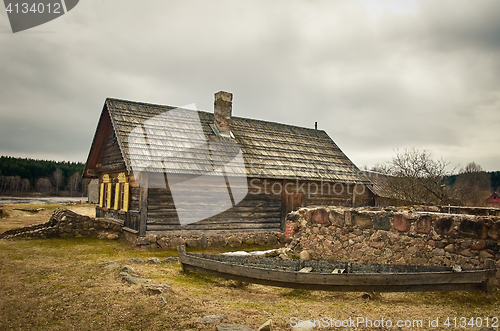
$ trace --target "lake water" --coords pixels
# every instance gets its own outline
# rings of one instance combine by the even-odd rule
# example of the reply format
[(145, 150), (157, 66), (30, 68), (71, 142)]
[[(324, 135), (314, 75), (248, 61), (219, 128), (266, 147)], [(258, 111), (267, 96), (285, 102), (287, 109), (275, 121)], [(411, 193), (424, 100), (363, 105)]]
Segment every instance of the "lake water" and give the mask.
[(68, 203), (80, 201), (83, 203), (87, 202), (87, 197), (5, 197), (1, 196), (0, 199), (0, 205), (5, 204), (10, 204), (33, 203), (46, 204), (59, 203)]

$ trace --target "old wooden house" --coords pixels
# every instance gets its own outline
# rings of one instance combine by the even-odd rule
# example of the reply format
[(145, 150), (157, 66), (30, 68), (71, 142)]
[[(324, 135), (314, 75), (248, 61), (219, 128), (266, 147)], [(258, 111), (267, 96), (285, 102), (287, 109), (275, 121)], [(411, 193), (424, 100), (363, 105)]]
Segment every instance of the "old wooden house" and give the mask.
[(487, 199), (485, 204), (487, 208), (488, 207), (496, 207), (496, 208), (500, 207), (500, 196), (495, 192)]
[(115, 219), (127, 229), (140, 235), (190, 233), (203, 231), (215, 233), (222, 232), (271, 231), (283, 229), (287, 213), (302, 206), (317, 205), (374, 205), (374, 197), (369, 179), (357, 168), (324, 131), (319, 130), (232, 116), (232, 93), (218, 92), (215, 96), (214, 113), (108, 98), (104, 105), (86, 164), (84, 177), (99, 179), (99, 202), (96, 206), (96, 216)]

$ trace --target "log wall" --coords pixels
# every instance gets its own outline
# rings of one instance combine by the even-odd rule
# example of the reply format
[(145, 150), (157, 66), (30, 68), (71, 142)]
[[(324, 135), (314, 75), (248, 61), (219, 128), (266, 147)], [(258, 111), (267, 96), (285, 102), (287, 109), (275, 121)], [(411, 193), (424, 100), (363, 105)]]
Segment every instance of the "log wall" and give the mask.
[[(230, 197), (223, 181), (221, 186), (221, 177), (211, 176), (200, 177), (181, 175), (167, 175), (166, 180), (163, 174), (150, 174), (147, 198), (147, 213), (146, 230), (148, 234), (160, 234), (165, 232), (192, 231), (217, 231), (221, 232), (256, 231), (277, 231), (284, 230), (284, 217), (289, 212), (305, 206), (320, 205), (334, 205), (343, 206), (374, 205), (374, 197), (370, 190), (361, 185), (312, 182), (295, 180), (262, 179), (254, 178), (245, 180), (248, 192), (243, 200), (231, 205)], [(235, 198), (241, 190), (246, 190), (245, 185), (229, 178), (229, 188)], [(207, 216), (207, 212), (220, 209), (221, 213)]]
[[(275, 230), (279, 231), (281, 227), (281, 194), (266, 194), (253, 187), (249, 187), (248, 192), (242, 201), (232, 201), (225, 183), (220, 180), (224, 177), (207, 176), (197, 178), (186, 176), (169, 176), (167, 182), (176, 187), (171, 187), (166, 184), (161, 189), (161, 178), (152, 175), (148, 192), (147, 229), (148, 234), (168, 231), (183, 231), (187, 230), (214, 231), (222, 232), (227, 231), (251, 231), (262, 230), (271, 231)], [(238, 182), (229, 186), (233, 197), (237, 197), (244, 187), (238, 186)], [(210, 211), (222, 211), (214, 215), (210, 215)], [(188, 224), (181, 227), (181, 221)]]
[(112, 129), (103, 147), (103, 151), (99, 160), (97, 170), (101, 172), (105, 171), (109, 171), (121, 169), (125, 169), (125, 165), (115, 134)]

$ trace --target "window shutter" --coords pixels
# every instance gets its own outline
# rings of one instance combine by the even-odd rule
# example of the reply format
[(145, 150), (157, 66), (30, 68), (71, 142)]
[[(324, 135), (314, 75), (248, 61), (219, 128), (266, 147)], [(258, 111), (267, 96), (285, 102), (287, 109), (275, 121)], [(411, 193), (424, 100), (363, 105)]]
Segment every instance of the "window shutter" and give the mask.
[(107, 191), (108, 195), (107, 196), (107, 200), (106, 204), (107, 208), (111, 208), (112, 188), (112, 183), (108, 183), (107, 186), (108, 184)]
[(102, 209), (103, 206), (104, 200), (104, 188), (105, 184), (103, 183), (101, 183), (100, 194), (100, 200), (99, 205)]
[(117, 183), (115, 189), (115, 196), (114, 205), (114, 209), (117, 210), (119, 209), (120, 193), (120, 183)]
[(128, 212), (129, 204), (129, 183), (124, 183), (124, 191), (123, 206), (123, 210), (126, 212)]

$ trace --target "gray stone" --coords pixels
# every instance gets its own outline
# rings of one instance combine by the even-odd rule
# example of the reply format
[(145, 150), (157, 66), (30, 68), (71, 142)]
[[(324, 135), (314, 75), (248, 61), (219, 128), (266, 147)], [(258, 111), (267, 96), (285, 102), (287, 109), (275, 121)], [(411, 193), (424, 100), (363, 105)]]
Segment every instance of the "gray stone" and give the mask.
[(444, 256), (445, 254), (445, 253), (444, 249), (440, 248), (436, 248), (432, 250), (432, 254), (436, 255), (437, 256)]
[(170, 256), (170, 257), (165, 258), (164, 262), (167, 263), (177, 263), (178, 261), (178, 257), (174, 257)]
[(329, 224), (329, 217), (330, 215), (328, 211), (324, 208), (318, 208), (312, 212), (311, 217), (312, 221), (313, 221), (319, 224)]
[(119, 274), (122, 278), (122, 279), (131, 284), (142, 284), (150, 282), (150, 280), (145, 278), (134, 276), (133, 276), (126, 272), (120, 272), (120, 274)]
[(272, 320), (269, 320), (267, 321), (263, 324), (261, 325), (257, 331), (271, 331), (273, 330), (272, 325)]
[(444, 249), (446, 252), (453, 253), (455, 252), (455, 248), (454, 244), (450, 244), (446, 246), (445, 245)]
[(365, 229), (372, 228), (373, 226), (373, 221), (369, 216), (363, 215), (356, 215), (355, 218), (355, 224), (361, 228)]
[(207, 248), (208, 244), (208, 238), (206, 236), (202, 236), (200, 239), (200, 244), (201, 248)]
[(106, 270), (107, 270), (111, 271), (116, 270), (120, 268), (120, 265), (116, 263), (111, 263), (113, 264), (108, 264), (103, 268)]
[(255, 330), (243, 325), (235, 324), (222, 323), (218, 325), (216, 329), (218, 331), (255, 331)]
[(490, 226), (488, 233), (489, 237), (495, 240), (496, 240), (500, 239), (500, 221), (497, 221)]
[(121, 273), (122, 272), (134, 275), (138, 275), (136, 271), (130, 266), (128, 265), (126, 265), (121, 269)]
[(228, 239), (228, 245), (234, 248), (239, 247), (240, 247), (242, 243), (241, 240), (233, 236)]
[(486, 226), (482, 223), (469, 219), (465, 219), (460, 222), (460, 223), (458, 227), (458, 231), (462, 236), (467, 237), (482, 239), (486, 239), (488, 235), (488, 227)]
[(110, 234), (108, 234), (106, 238), (106, 239), (110, 240), (114, 240), (118, 239), (119, 235), (118, 237), (118, 234), (114, 233)]
[(415, 223), (415, 230), (417, 233), (426, 234), (430, 233), (430, 232), (432, 225), (432, 221), (431, 217), (427, 215), (422, 215), (424, 216), (419, 217)]
[(215, 315), (208, 315), (197, 319), (196, 322), (206, 324), (213, 324), (218, 323), (228, 318), (223, 314), (217, 314)]
[(345, 211), (344, 214), (344, 224), (348, 226), (350, 226), (352, 225), (354, 216), (352, 211)]
[(135, 263), (143, 263), (145, 262), (144, 259), (140, 258), (130, 258), (129, 260)]
[(134, 244), (137, 246), (142, 246), (149, 245), (150, 243), (149, 239), (146, 237), (139, 237), (135, 240)]
[(380, 216), (373, 219), (373, 226), (375, 230), (386, 230), (384, 231), (390, 230), (391, 226), (390, 219), (386, 216)]
[(167, 238), (163, 237), (157, 240), (158, 247), (159, 246), (164, 249), (168, 248), (170, 247), (169, 242), (169, 240)]
[(490, 259), (494, 258), (495, 257), (486, 250), (481, 250), (479, 254), (479, 257), (485, 259), (489, 258)]
[(159, 258), (155, 257), (149, 257), (148, 260), (149, 263), (154, 264), (160, 264), (161, 262), (161, 260)]
[(161, 294), (164, 292), (168, 291), (172, 292), (173, 291), (171, 287), (169, 285), (165, 284), (149, 284), (147, 285), (143, 285), (143, 287), (148, 293), (155, 294)]
[(388, 248), (387, 247), (384, 251), (384, 255), (387, 257), (391, 257), (393, 254), (393, 252)]
[(359, 229), (354, 229), (353, 232), (353, 234), (357, 236), (360, 236), (364, 233)]
[(186, 241), (186, 245), (189, 247), (193, 247), (197, 248), (201, 247), (201, 243), (200, 239), (189, 239), (187, 240)]
[(171, 247), (174, 247), (175, 248), (185, 243), (183, 239), (181, 238), (175, 238), (171, 240)]
[(105, 265), (117, 263), (120, 261), (116, 261), (116, 260), (114, 261), (107, 261), (99, 262), (98, 265)]
[(471, 251), (467, 249), (465, 250), (459, 251), (458, 254), (459, 254), (466, 257), (472, 257), (473, 255)]
[(276, 245), (278, 242), (278, 240), (276, 236), (271, 234), (270, 234), (267, 239), (267, 244), (272, 245)]
[(482, 250), (487, 248), (487, 242), (484, 240), (480, 240), (471, 244), (470, 248), (474, 250)]
[(424, 258), (418, 257), (413, 259), (413, 262), (418, 265), (425, 265), (427, 264), (427, 260)]

